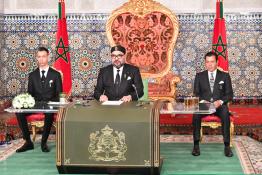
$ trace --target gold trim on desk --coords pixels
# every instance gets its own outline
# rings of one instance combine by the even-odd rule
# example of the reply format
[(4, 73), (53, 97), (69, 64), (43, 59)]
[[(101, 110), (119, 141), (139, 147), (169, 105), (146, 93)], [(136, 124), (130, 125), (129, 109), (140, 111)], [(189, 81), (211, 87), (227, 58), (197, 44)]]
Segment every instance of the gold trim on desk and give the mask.
[(156, 146), (154, 156), (155, 156), (154, 159), (154, 167), (159, 167), (160, 165), (160, 140), (159, 123), (159, 118), (160, 110), (162, 107), (164, 103), (164, 101), (162, 100), (157, 100), (153, 109), (154, 109), (154, 131), (155, 137), (154, 135), (155, 140), (153, 144)]
[(62, 122), (64, 117), (66, 113), (66, 108), (60, 108), (58, 113), (57, 116), (57, 120), (56, 135), (57, 135), (56, 138), (56, 162), (57, 166), (61, 166), (62, 164), (62, 157), (61, 152), (62, 152), (61, 148), (62, 150), (61, 144), (62, 146), (62, 140), (61, 136), (62, 130)]

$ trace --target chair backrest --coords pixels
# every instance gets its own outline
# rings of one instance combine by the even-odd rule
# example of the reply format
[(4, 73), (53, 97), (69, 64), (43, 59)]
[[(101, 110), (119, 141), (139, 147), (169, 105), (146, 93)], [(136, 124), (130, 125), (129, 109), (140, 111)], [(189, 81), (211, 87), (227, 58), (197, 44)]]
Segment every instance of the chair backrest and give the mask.
[(143, 77), (157, 78), (162, 77), (167, 74), (171, 70), (175, 43), (178, 35), (179, 25), (178, 21), (174, 13), (170, 10), (159, 3), (152, 0), (130, 0), (114, 11), (112, 13), (107, 21), (106, 32), (111, 46), (118, 44), (125, 46), (127, 50), (126, 62), (130, 64), (138, 66)]

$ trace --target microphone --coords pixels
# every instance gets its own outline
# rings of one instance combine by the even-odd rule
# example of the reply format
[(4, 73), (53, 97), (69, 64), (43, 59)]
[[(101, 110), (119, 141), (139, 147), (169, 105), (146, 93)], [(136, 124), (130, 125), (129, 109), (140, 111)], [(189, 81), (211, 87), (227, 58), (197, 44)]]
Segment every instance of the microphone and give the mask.
[(139, 107), (144, 105), (142, 101), (142, 103), (138, 101), (139, 100), (139, 98), (136, 86), (133, 84), (132, 85), (133, 89), (134, 88), (137, 98), (138, 103), (137, 101), (136, 107), (137, 105)]
[(136, 86), (133, 84), (132, 85), (133, 89), (134, 88), (137, 98), (138, 101), (139, 97), (138, 95)]

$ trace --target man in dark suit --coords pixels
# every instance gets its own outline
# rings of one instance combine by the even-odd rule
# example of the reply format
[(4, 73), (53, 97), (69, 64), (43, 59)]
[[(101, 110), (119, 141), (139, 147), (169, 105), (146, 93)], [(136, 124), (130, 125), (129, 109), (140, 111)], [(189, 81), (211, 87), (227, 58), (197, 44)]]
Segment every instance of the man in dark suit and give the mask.
[(109, 100), (121, 100), (125, 102), (134, 101), (143, 96), (143, 85), (140, 73), (139, 68), (125, 63), (125, 59), (126, 49), (119, 45), (118, 45), (111, 48), (111, 52), (112, 64), (103, 68), (101, 68), (98, 76), (97, 83), (94, 93), (94, 98), (102, 102)]
[[(199, 97), (200, 102), (207, 102), (213, 103), (216, 109), (215, 115), (221, 118), (222, 126), (222, 132), (224, 139), (224, 146), (225, 144), (224, 152), (225, 156), (230, 157), (234, 156), (230, 148), (230, 116), (228, 107), (227, 103), (232, 100), (233, 96), (232, 84), (231, 83), (230, 75), (217, 69), (217, 62), (218, 58), (217, 54), (212, 52), (208, 52), (205, 56), (205, 66), (207, 70), (196, 74), (194, 85), (194, 94)], [(199, 139), (200, 141), (201, 118), (206, 115), (194, 114), (193, 117), (193, 131), (194, 145), (192, 155), (196, 156), (200, 156)]]
[[(62, 82), (60, 73), (48, 66), (49, 53), (48, 49), (44, 47), (39, 47), (36, 54), (36, 58), (38, 63), (38, 68), (29, 74), (28, 87), (28, 93), (32, 95), (37, 102), (59, 101), (59, 95), (62, 90)], [(31, 140), (28, 126), (27, 121), (27, 116), (31, 114), (28, 113), (16, 113), (19, 126), (21, 128), (23, 135), (23, 139), (26, 141), (23, 146), (16, 150), (16, 152), (24, 152), (28, 150), (34, 149), (34, 146)], [(43, 152), (48, 152), (50, 151), (47, 145), (47, 141), (52, 125), (54, 119), (54, 114), (50, 113), (45, 113), (44, 125), (41, 143), (41, 148)]]

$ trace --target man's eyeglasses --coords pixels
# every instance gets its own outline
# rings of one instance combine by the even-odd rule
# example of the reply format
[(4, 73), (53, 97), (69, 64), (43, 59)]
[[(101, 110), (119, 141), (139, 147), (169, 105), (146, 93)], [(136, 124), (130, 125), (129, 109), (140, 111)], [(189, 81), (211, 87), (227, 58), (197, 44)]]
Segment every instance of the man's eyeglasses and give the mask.
[(111, 57), (111, 58), (116, 59), (118, 59), (124, 56), (123, 54), (116, 55), (112, 54)]

